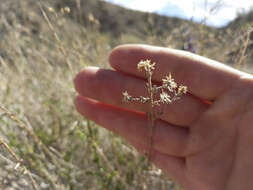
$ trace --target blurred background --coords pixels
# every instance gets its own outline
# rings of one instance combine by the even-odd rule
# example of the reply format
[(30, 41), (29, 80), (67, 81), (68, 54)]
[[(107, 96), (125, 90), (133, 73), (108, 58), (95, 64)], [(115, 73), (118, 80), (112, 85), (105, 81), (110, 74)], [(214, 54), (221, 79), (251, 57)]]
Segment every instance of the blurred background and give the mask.
[(139, 0), (5, 0), (0, 0), (0, 189), (7, 190), (35, 189), (42, 190), (80, 190), (87, 189), (94, 190), (105, 189), (116, 190), (133, 189), (179, 190), (180, 188), (157, 168), (148, 166), (144, 158), (140, 155), (123, 139), (101, 128), (94, 123), (79, 115), (75, 110), (73, 103), (76, 94), (72, 82), (75, 75), (83, 68), (89, 65), (97, 66), (110, 69), (108, 63), (108, 55), (115, 46), (127, 43), (141, 43), (179, 49), (202, 55), (249, 73), (253, 73), (252, 67), (253, 53), (253, 2), (246, 0), (154, 0), (147, 1)]
[(223, 27), (236, 18), (240, 14), (245, 14), (249, 12), (253, 7), (253, 2), (246, 0), (237, 1), (237, 0), (232, 1), (228, 0), (167, 0), (149, 1), (141, 0), (105, 0), (106, 2), (110, 2), (117, 5), (134, 10), (138, 10), (144, 12), (156, 13), (162, 15), (173, 17), (178, 17), (183, 19), (192, 20), (199, 23), (203, 22), (203, 19), (205, 19), (205, 24), (210, 26), (217, 27)]

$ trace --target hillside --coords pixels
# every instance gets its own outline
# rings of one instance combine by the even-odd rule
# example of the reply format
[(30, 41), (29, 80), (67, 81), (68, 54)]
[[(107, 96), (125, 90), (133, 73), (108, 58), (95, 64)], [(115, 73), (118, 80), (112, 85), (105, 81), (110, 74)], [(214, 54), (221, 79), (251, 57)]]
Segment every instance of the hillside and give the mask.
[[(147, 40), (151, 36), (155, 36), (159, 38), (162, 46), (168, 46), (176, 48), (185, 49), (184, 46), (188, 46), (187, 43), (191, 42), (194, 46), (194, 52), (223, 61), (231, 63), (237, 62), (239, 58), (235, 57), (241, 52), (241, 45), (246, 39), (247, 27), (253, 22), (252, 11), (248, 13), (239, 15), (234, 21), (232, 21), (226, 26), (220, 29), (206, 26), (201, 24), (194, 23), (190, 21), (177, 18), (163, 16), (155, 14), (145, 13), (138, 11), (129, 10), (107, 2), (98, 0), (73, 1), (65, 0), (55, 1), (55, 6), (59, 11), (62, 6), (70, 7), (72, 11), (70, 15), (73, 20), (89, 28), (95, 28), (101, 32), (109, 34), (113, 39), (118, 39), (126, 36), (131, 39), (134, 38), (135, 42), (142, 42)], [(210, 52), (202, 53), (203, 45), (208, 47)], [(232, 43), (233, 45), (232, 49), (225, 48), (227, 52), (223, 52), (224, 50), (223, 46), (228, 46)], [(252, 50), (252, 42), (249, 42), (247, 52)], [(221, 56), (214, 55), (219, 48), (223, 51), (217, 51), (223, 54)], [(168, 40), (168, 38), (172, 38), (173, 35), (173, 40)], [(81, 2), (79, 4), (75, 2)], [(253, 37), (251, 34), (251, 40)]]
[(184, 20), (177, 18), (170, 18), (154, 14), (145, 13), (137, 11), (129, 10), (113, 4), (104, 1), (98, 0), (90, 0), (80, 1), (80, 6), (75, 3), (76, 1), (63, 0), (56, 2), (55, 6), (59, 9), (64, 5), (70, 7), (72, 11), (71, 15), (74, 20), (78, 20), (84, 22), (81, 24), (90, 25), (92, 21), (91, 15), (98, 20), (100, 26), (99, 29), (102, 32), (108, 32), (114, 35), (118, 36), (123, 33), (127, 33), (140, 36), (147, 36), (151, 29), (157, 34), (160, 35), (165, 34), (165, 31), (170, 31), (174, 28), (188, 22)]
[(225, 28), (235, 29), (243, 27), (247, 25), (251, 25), (250, 24), (252, 25), (253, 21), (253, 7), (248, 13), (244, 13), (238, 14), (237, 18), (236, 18), (228, 24)]

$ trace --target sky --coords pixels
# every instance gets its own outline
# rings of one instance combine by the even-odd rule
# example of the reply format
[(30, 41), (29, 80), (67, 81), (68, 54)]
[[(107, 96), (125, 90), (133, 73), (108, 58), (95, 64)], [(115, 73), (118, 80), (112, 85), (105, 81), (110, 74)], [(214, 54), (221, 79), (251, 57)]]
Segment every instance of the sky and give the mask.
[(138, 10), (146, 12), (153, 12), (164, 15), (170, 16), (174, 16), (187, 19), (193, 19), (194, 21), (201, 22), (205, 21), (207, 25), (219, 27), (224, 26), (230, 21), (236, 17), (238, 13), (247, 12), (251, 8), (253, 8), (253, 0), (104, 0), (106, 1), (120, 5), (127, 8)]

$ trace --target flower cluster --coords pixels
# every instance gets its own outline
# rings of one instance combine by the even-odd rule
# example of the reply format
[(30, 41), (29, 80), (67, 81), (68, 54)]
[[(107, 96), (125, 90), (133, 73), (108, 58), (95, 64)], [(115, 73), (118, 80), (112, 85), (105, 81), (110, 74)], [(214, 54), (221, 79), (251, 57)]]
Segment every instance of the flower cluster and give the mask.
[[(162, 85), (158, 86), (147, 83), (148, 91), (152, 92), (153, 95), (160, 93), (159, 95), (159, 99), (158, 100), (154, 100), (153, 99), (152, 104), (159, 106), (161, 104), (170, 104), (179, 99), (182, 95), (187, 93), (187, 87), (182, 85), (178, 86), (174, 79), (172, 77), (171, 73), (163, 79), (162, 80)], [(141, 60), (138, 64), (137, 66), (138, 70), (145, 70), (147, 78), (149, 79), (149, 76), (151, 80), (152, 72), (155, 68), (155, 63), (151, 63), (151, 61), (149, 60), (144, 60), (146, 61)], [(129, 95), (127, 91), (126, 91), (124, 92), (123, 93), (123, 100), (126, 102), (135, 101), (139, 102), (144, 103), (151, 101), (151, 97), (141, 97), (143, 96), (137, 97), (133, 97)]]
[[(162, 80), (162, 84), (161, 86), (153, 85), (152, 82), (152, 77), (153, 71), (155, 68), (155, 63), (151, 63), (151, 60), (147, 60), (143, 61), (143, 60), (138, 63), (137, 67), (139, 71), (143, 71), (144, 70), (146, 75), (147, 81), (146, 86), (148, 93), (148, 97), (138, 96), (140, 97), (133, 97), (126, 91), (123, 92), (123, 101), (128, 102), (135, 102), (133, 101), (144, 103), (149, 103), (150, 110), (146, 113), (149, 119), (149, 141), (150, 139), (149, 144), (150, 150), (148, 156), (148, 161), (150, 160), (151, 148), (152, 148), (153, 140), (153, 131), (157, 117), (161, 115), (163, 112), (163, 110), (155, 111), (154, 106), (159, 106), (162, 104), (171, 104), (180, 98), (182, 95), (187, 93), (187, 87), (182, 85), (178, 86), (174, 79), (173, 79), (171, 74), (170, 74), (163, 79)], [(155, 97), (159, 97), (156, 100)]]

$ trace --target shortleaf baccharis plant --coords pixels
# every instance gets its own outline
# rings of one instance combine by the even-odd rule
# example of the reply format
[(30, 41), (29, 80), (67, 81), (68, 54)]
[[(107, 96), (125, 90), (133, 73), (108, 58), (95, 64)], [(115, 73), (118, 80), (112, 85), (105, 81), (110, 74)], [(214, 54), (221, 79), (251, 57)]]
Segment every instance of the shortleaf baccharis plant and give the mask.
[[(151, 60), (142, 60), (138, 63), (137, 67), (139, 71), (145, 71), (145, 75), (147, 79), (146, 88), (148, 93), (147, 97), (140, 96), (138, 97), (134, 97), (128, 94), (127, 90), (123, 92), (123, 101), (128, 102), (135, 102), (148, 103), (149, 105), (149, 111), (146, 113), (148, 118), (149, 139), (149, 143), (148, 162), (150, 161), (151, 151), (153, 144), (153, 135), (155, 127), (155, 123), (158, 118), (163, 114), (163, 110), (164, 106), (162, 105), (171, 104), (177, 100), (179, 100), (182, 95), (187, 93), (187, 87), (182, 85), (178, 86), (178, 85), (172, 77), (173, 76), (169, 73), (163, 80), (162, 78), (162, 83), (160, 86), (154, 85), (152, 83), (152, 75), (155, 68), (155, 63), (151, 63)], [(155, 107), (160, 108), (162, 109), (155, 109)]]

